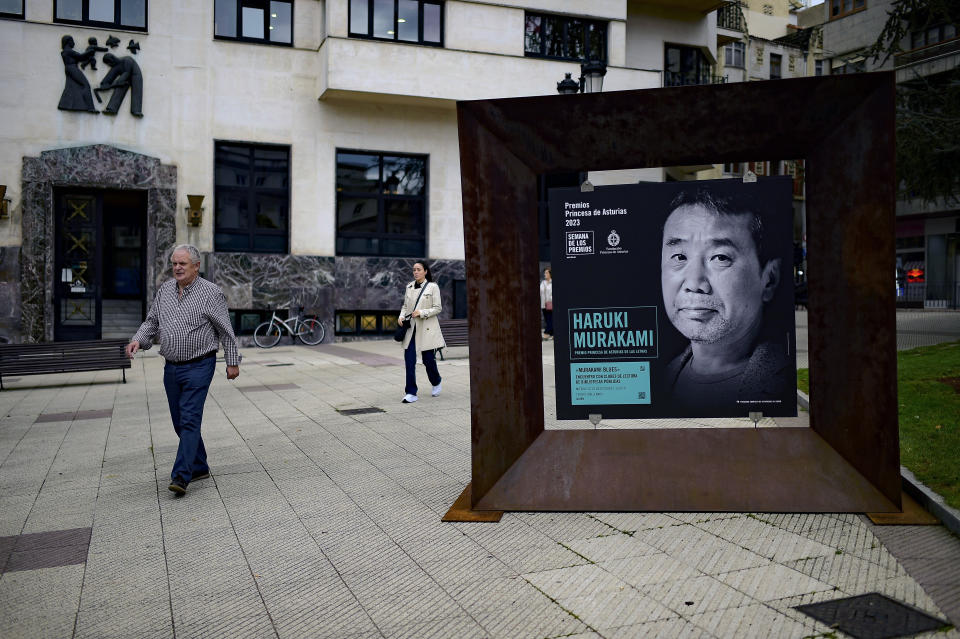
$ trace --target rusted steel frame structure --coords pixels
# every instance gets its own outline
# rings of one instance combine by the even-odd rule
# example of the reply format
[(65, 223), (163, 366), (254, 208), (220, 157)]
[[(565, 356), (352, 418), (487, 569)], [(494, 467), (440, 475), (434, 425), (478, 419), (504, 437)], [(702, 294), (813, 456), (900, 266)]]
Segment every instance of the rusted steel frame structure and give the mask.
[[(892, 512), (901, 507), (896, 391), (894, 291), (894, 78), (890, 72), (844, 76), (591, 94), (461, 102), (458, 107), (465, 244), (468, 279), (472, 431), (472, 478), (470, 502), (474, 510), (566, 510)], [(544, 431), (538, 297), (537, 174), (802, 157), (806, 162), (808, 247), (811, 428)], [(610, 277), (637, 277), (641, 274), (610, 273)]]

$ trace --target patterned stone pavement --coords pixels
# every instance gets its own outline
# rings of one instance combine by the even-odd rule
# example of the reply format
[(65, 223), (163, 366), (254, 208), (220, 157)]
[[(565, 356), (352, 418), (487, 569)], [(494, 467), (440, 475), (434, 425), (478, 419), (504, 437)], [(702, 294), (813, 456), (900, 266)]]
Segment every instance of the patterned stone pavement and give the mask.
[[(0, 394), (0, 637), (285, 637), (389, 638), (468, 637), (829, 637), (832, 628), (794, 609), (798, 605), (878, 591), (942, 619), (960, 597), (956, 589), (924, 590), (896, 555), (936, 561), (960, 547), (960, 541), (946, 534), (917, 551), (903, 534), (887, 547), (862, 516), (851, 514), (647, 513), (507, 513), (498, 524), (445, 524), (439, 520), (470, 479), (469, 372), (464, 348), (440, 364), (444, 393), (403, 406), (401, 352), (393, 342), (358, 342), (330, 348), (282, 345), (269, 351), (245, 349), (241, 377), (232, 383), (219, 371), (206, 405), (204, 433), (212, 469), (212, 478), (194, 482), (181, 500), (166, 490), (176, 446), (161, 382), (162, 361), (153, 351), (137, 358), (124, 386), (117, 371), (20, 378)], [(550, 427), (593, 427), (554, 422), (550, 343), (544, 349), (545, 404)], [(689, 427), (754, 426), (747, 420), (700, 420)], [(601, 427), (655, 427), (667, 424), (603, 423)], [(373, 407), (383, 412), (341, 415), (341, 410)], [(935, 636), (960, 637), (955, 629)]]

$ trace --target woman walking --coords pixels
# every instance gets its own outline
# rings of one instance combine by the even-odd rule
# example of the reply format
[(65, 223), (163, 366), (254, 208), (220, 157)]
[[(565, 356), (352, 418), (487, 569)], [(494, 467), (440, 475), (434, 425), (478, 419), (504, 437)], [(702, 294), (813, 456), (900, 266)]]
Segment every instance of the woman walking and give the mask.
[(554, 332), (552, 316), (553, 312), (552, 287), (552, 273), (549, 267), (544, 270), (544, 278), (540, 284), (540, 305), (544, 319), (544, 327), (543, 340), (553, 339)]
[(418, 400), (418, 389), (416, 381), (416, 367), (417, 351), (421, 352), (422, 360), (432, 387), (431, 395), (435, 397), (441, 393), (441, 377), (438, 370), (435, 357), (435, 349), (446, 347), (440, 328), (438, 316), (441, 311), (441, 297), (439, 287), (434, 281), (429, 268), (425, 262), (417, 261), (413, 266), (414, 280), (406, 286), (404, 299), (398, 322), (408, 327), (403, 342), (406, 376), (405, 394), (402, 403), (411, 403)]

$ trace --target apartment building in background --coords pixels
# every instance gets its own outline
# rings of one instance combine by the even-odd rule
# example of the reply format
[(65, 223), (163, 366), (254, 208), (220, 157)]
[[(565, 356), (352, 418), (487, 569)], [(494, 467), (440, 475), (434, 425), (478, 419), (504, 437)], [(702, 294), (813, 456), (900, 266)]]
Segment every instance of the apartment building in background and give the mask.
[[(833, 74), (894, 70), (897, 83), (902, 87), (942, 82), (946, 73), (960, 67), (960, 36), (957, 25), (942, 21), (917, 20), (924, 28), (909, 29), (900, 44), (902, 52), (886, 59), (877, 59), (866, 51), (876, 40), (886, 22), (893, 4), (892, 0), (828, 0), (807, 10), (822, 24), (824, 66)], [(933, 308), (960, 308), (960, 193), (952, 199), (940, 198), (933, 202), (925, 202), (917, 198), (898, 200), (896, 210), (896, 282), (898, 305)]]

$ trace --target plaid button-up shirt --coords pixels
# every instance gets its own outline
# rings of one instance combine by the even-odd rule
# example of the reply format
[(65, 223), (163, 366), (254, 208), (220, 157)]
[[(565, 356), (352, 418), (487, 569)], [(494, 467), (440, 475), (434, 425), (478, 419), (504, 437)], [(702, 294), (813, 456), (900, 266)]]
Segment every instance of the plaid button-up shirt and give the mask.
[(194, 359), (218, 350), (218, 342), (223, 344), (226, 365), (238, 366), (241, 359), (236, 338), (233, 331), (224, 294), (218, 286), (198, 276), (192, 283), (183, 289), (182, 298), (179, 294), (177, 280), (171, 279), (160, 285), (146, 319), (135, 334), (133, 340), (139, 342), (141, 349), (148, 350), (152, 345), (152, 340), (159, 335), (160, 355), (170, 362), (181, 362)]

